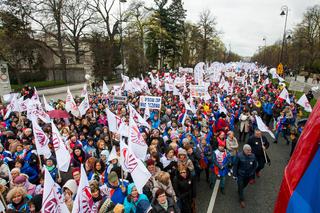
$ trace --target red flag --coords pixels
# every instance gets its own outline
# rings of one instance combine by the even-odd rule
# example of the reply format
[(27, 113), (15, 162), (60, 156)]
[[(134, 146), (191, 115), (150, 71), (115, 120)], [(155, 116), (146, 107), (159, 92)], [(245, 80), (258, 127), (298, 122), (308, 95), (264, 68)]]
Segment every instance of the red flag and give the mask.
[(274, 211), (275, 213), (286, 212), (288, 204), (290, 198), (313, 158), (315, 154), (318, 149), (320, 137), (320, 101), (318, 101), (307, 122), (300, 137), (294, 152), (288, 164), (285, 169), (283, 178), (280, 190), (278, 196)]

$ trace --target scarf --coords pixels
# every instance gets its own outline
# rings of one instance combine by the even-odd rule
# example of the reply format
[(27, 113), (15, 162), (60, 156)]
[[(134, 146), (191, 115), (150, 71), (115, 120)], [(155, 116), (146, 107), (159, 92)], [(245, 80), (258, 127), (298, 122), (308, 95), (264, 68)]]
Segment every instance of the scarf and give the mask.
[(53, 165), (51, 166), (46, 166), (46, 167), (50, 173), (52, 171), (55, 169), (55, 166)]
[(160, 206), (165, 209), (166, 212), (168, 208), (168, 201), (166, 200), (164, 204), (159, 203)]

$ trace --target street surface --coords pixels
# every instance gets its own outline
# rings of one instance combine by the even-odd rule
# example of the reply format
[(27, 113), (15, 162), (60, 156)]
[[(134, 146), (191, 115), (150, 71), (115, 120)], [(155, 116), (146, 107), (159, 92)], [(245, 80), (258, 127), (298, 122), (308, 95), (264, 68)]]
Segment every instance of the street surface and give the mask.
[[(269, 140), (270, 146), (267, 151), (269, 156), (271, 159), (271, 166), (266, 165), (262, 172), (261, 178), (256, 178), (256, 183), (252, 185), (248, 185), (245, 190), (245, 198), (246, 208), (242, 209), (239, 204), (238, 198), (236, 181), (231, 178), (233, 177), (227, 177), (225, 185), (225, 195), (221, 194), (218, 190), (212, 212), (229, 213), (229, 212), (246, 213), (272, 213), (283, 175), (284, 169), (289, 159), (290, 146), (286, 145), (281, 137), (279, 144), (274, 144), (272, 138), (267, 134), (265, 134)], [(205, 180), (205, 175), (204, 171), (201, 175), (201, 180), (197, 184), (196, 208), (198, 213), (204, 213), (207, 211), (213, 191), (214, 190), (209, 188), (209, 184)], [(55, 100), (60, 99), (65, 100), (66, 96), (66, 88), (65, 91), (55, 94), (46, 95), (47, 100), (53, 99)], [(74, 97), (81, 94), (83, 83), (77, 87), (79, 88), (71, 90)], [(40, 94), (45, 94), (47, 91), (39, 91)], [(108, 85), (109, 89), (117, 83)], [(240, 144), (241, 151), (243, 144)]]

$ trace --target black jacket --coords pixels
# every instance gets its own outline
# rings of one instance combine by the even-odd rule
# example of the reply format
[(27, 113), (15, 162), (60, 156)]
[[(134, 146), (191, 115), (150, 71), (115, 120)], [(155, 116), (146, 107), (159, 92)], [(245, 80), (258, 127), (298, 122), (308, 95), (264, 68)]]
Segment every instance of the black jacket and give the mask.
[(196, 196), (196, 186), (193, 179), (190, 174), (191, 173), (187, 172), (189, 173), (186, 179), (185, 179), (179, 174), (178, 173), (173, 182), (174, 191), (175, 191), (179, 202), (181, 203), (181, 212), (185, 213), (192, 212), (192, 202), (193, 200)]
[(233, 173), (235, 177), (248, 177), (253, 176), (258, 165), (256, 158), (254, 154), (249, 155), (245, 155), (242, 151), (237, 154), (233, 167)]
[(170, 213), (174, 212), (175, 213), (179, 213), (181, 212), (177, 205), (172, 198), (168, 197), (167, 198), (168, 204), (168, 208), (166, 211), (157, 201), (157, 199), (152, 205), (152, 213)]
[(250, 145), (252, 149), (252, 153), (255, 154), (256, 158), (264, 158), (264, 154), (262, 146), (262, 142), (266, 149), (269, 147), (269, 143), (264, 135), (263, 137), (262, 135), (262, 141), (261, 139), (254, 136), (253, 136), (248, 139), (247, 144), (249, 144)]

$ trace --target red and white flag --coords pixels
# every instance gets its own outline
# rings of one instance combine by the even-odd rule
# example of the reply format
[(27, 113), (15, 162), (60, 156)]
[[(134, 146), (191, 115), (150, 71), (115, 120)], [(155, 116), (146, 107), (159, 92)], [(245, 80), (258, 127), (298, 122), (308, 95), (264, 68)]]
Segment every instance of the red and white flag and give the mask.
[(83, 164), (81, 164), (81, 174), (79, 186), (77, 192), (77, 194), (73, 203), (72, 213), (95, 213), (99, 211), (94, 203), (93, 199), (89, 185), (88, 178), (86, 174), (86, 172), (83, 166)]
[(31, 98), (32, 100), (40, 102), (40, 99), (38, 93), (36, 89), (36, 87), (34, 87), (34, 92), (32, 97)]
[(5, 113), (4, 120), (5, 120), (9, 117), (10, 113), (15, 111), (19, 111), (19, 105), (17, 97), (18, 95), (19, 94), (15, 93), (12, 98), (10, 102), (10, 104), (8, 104), (6, 108), (7, 110), (6, 115)]
[(255, 117), (257, 124), (258, 129), (263, 132), (267, 132), (269, 133), (271, 137), (275, 139), (275, 137), (273, 133), (265, 124), (262, 120), (260, 116), (255, 115)]
[(84, 97), (83, 101), (81, 103), (78, 108), (79, 110), (80, 116), (81, 116), (85, 115), (87, 111), (90, 107), (88, 95), (88, 92)]
[(227, 111), (223, 104), (223, 103), (220, 98), (220, 96), (218, 93), (217, 97), (217, 101), (220, 113), (221, 112), (225, 112), (223, 113), (227, 114)]
[(40, 155), (44, 155), (46, 159), (50, 158), (51, 154), (51, 152), (48, 146), (49, 140), (47, 136), (43, 131), (39, 125), (38, 126), (37, 120), (32, 120), (33, 135), (34, 135), (36, 150), (37, 148), (37, 153)]
[(137, 158), (131, 148), (126, 145), (121, 136), (120, 141), (120, 163), (123, 170), (130, 173), (133, 180), (139, 193), (142, 193), (144, 185), (145, 185), (151, 176), (150, 172), (149, 172), (145, 166), (142, 161)]
[(118, 132), (120, 125), (122, 122), (121, 118), (117, 116), (113, 113), (107, 108), (106, 109), (107, 118), (108, 122), (109, 130), (115, 133), (119, 133)]
[(64, 201), (64, 197), (63, 196), (61, 187), (56, 183), (55, 183), (46, 167), (44, 167), (45, 172), (44, 177), (45, 177), (44, 184), (43, 196), (42, 201), (42, 205), (41, 212), (44, 213), (60, 213), (69, 212), (69, 211)]
[(52, 111), (55, 109), (50, 105), (48, 104), (44, 95), (43, 96), (43, 100), (44, 106), (46, 111)]
[(146, 142), (142, 136), (142, 135), (139, 130), (138, 126), (131, 116), (130, 115), (129, 122), (129, 140), (128, 144), (131, 149), (134, 153), (136, 157), (142, 160), (145, 160), (147, 152), (148, 146), (146, 143)]
[(69, 168), (71, 157), (69, 152), (66, 147), (60, 134), (57, 128), (53, 122), (53, 121), (51, 122), (52, 126), (52, 137), (53, 145), (56, 155), (57, 162), (58, 168), (61, 171), (67, 172)]
[(280, 92), (279, 98), (283, 99), (284, 101), (285, 99), (288, 104), (292, 103), (290, 101), (289, 94), (286, 88), (284, 87), (281, 93)]
[(75, 117), (79, 117), (80, 115), (79, 109), (78, 108), (75, 102), (71, 92), (70, 91), (69, 86), (67, 90), (67, 95), (66, 100), (65, 109), (67, 112), (71, 112)]
[(303, 107), (305, 111), (310, 112), (312, 112), (312, 108), (305, 94), (303, 94), (297, 102), (297, 104), (298, 104)]
[(24, 101), (24, 97), (20, 97), (18, 100), (19, 106), (19, 112), (22, 112), (27, 111), (28, 103), (30, 100), (29, 98), (25, 100)]
[(139, 126), (144, 126), (150, 128), (150, 126), (144, 118), (142, 118), (142, 116), (135, 110), (131, 104), (129, 104), (129, 114)]

